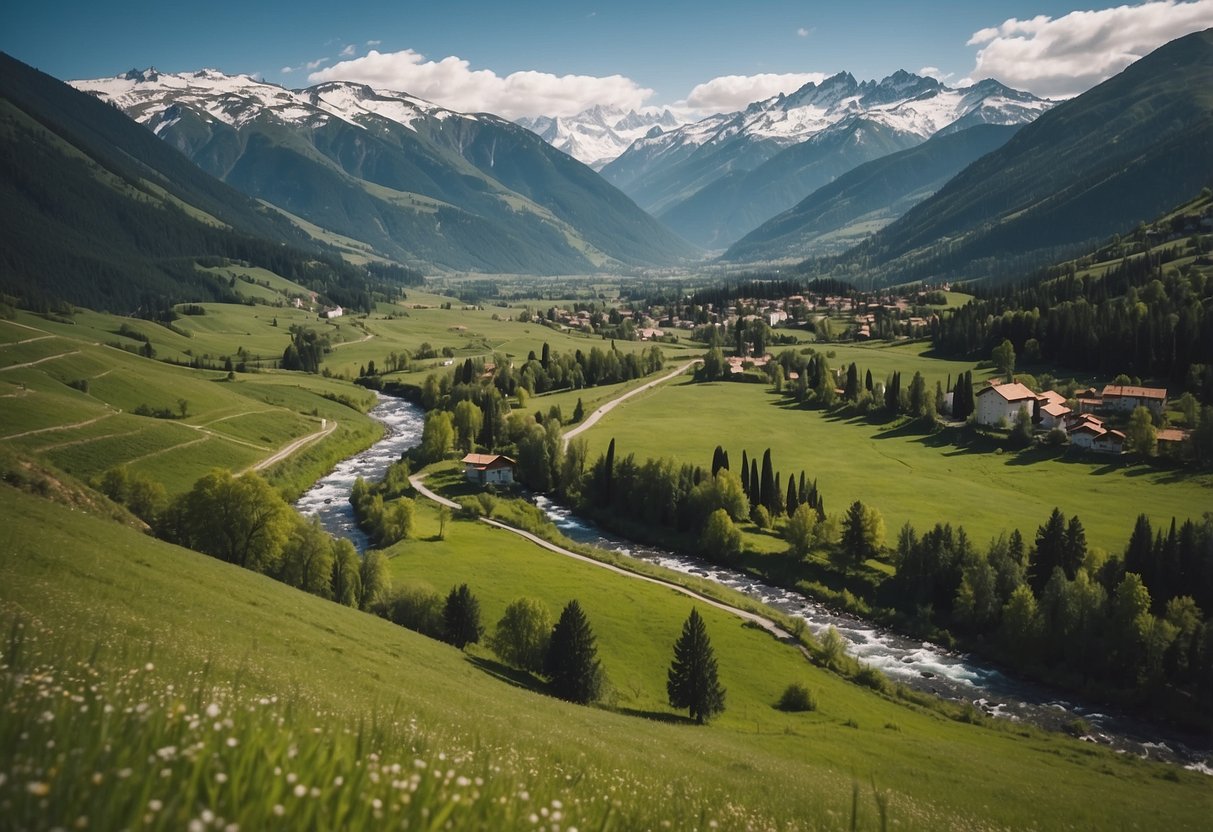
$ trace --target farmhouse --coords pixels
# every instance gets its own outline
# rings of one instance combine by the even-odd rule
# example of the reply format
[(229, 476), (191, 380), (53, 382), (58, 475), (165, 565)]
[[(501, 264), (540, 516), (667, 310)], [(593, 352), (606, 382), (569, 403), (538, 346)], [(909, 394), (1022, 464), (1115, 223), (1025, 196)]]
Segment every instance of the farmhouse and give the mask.
[(1011, 423), (1021, 407), (1026, 407), (1029, 414), (1033, 416), (1038, 396), (1024, 385), (1016, 382), (989, 386), (976, 393), (976, 414), (979, 425), (996, 426), (1003, 422)]
[(470, 481), (481, 485), (494, 484), (513, 484), (516, 461), (504, 455), (468, 453), (462, 460), (465, 472), (465, 477)]
[(1063, 403), (1049, 403), (1040, 407), (1040, 411), (1041, 427), (1048, 431), (1057, 428), (1064, 428), (1067, 416), (1071, 414), (1072, 410)]
[(1140, 406), (1144, 406), (1156, 415), (1160, 415), (1165, 404), (1167, 393), (1166, 388), (1156, 388), (1116, 385), (1108, 385), (1103, 388), (1101, 396), (1104, 409), (1129, 412)]
[(341, 317), (344, 313), (342, 307), (338, 306), (331, 309), (327, 309), (321, 312), (319, 317), (322, 319), (331, 319)]

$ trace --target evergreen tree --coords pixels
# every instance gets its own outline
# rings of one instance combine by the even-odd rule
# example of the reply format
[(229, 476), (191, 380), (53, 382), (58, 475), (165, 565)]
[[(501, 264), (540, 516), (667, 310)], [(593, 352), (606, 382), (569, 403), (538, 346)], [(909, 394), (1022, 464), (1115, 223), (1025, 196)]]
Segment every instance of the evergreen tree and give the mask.
[(668, 672), (667, 689), (670, 705), (675, 708), (688, 708), (691, 717), (701, 724), (724, 710), (726, 690), (719, 684), (717, 664), (703, 620), (694, 607), (683, 626), (681, 635), (674, 645), (674, 657)]
[(597, 656), (595, 637), (582, 609), (576, 600), (572, 600), (566, 606), (553, 630), (544, 662), (544, 671), (551, 681), (551, 688), (556, 696), (580, 704), (586, 704), (595, 700), (600, 694), (602, 683), (602, 668)]
[(868, 392), (872, 392), (874, 388), (871, 371), (870, 369), (865, 372), (865, 380), (864, 384), (865, 388)]
[(584, 406), (581, 398), (579, 396), (572, 415), (572, 423), (580, 423), (584, 417)]
[(844, 391), (844, 398), (848, 401), (855, 402), (858, 397), (859, 387), (858, 370), (856, 364), (853, 362), (848, 366), (846, 383)]
[(1051, 576), (1055, 568), (1062, 568), (1064, 561), (1066, 529), (1066, 521), (1059, 508), (1055, 507), (1047, 522), (1038, 528), (1034, 548), (1031, 554), (1028, 570), (1028, 581), (1038, 598)]
[(711, 471), (713, 478), (717, 473), (724, 466), (723, 461), (723, 448), (718, 444), (714, 449), (711, 467)]
[(756, 459), (751, 459), (750, 464), (750, 490), (748, 496), (751, 504), (755, 506), (761, 504), (761, 488), (758, 469), (758, 464)]
[(479, 603), (466, 583), (452, 589), (446, 600), (444, 611), (444, 632), (446, 641), (461, 650), (468, 644), (479, 642), (482, 632)]
[(743, 454), (741, 466), (741, 480), (742, 488), (750, 502), (754, 503), (750, 489), (749, 463), (746, 451), (743, 448)]
[(883, 520), (874, 508), (866, 506), (858, 499), (849, 508), (844, 518), (841, 545), (841, 552), (844, 556), (846, 564), (857, 566), (875, 555), (883, 541)]
[(1061, 565), (1068, 579), (1073, 580), (1084, 562), (1087, 554), (1087, 546), (1084, 527), (1076, 514), (1070, 520), (1066, 529), (1063, 548), (1063, 556)]
[(796, 480), (794, 476), (789, 476), (784, 509), (789, 516), (795, 512), (799, 504), (799, 499), (796, 484)]
[(609, 443), (606, 454), (603, 472), (604, 480), (604, 487), (603, 491), (604, 499), (604, 505), (609, 506), (612, 501), (612, 484), (614, 473), (615, 443), (613, 436)]
[(776, 494), (774, 475), (771, 459), (771, 452), (769, 448), (764, 451), (762, 463), (760, 486), (758, 497), (758, 504), (764, 505), (770, 513), (775, 514)]

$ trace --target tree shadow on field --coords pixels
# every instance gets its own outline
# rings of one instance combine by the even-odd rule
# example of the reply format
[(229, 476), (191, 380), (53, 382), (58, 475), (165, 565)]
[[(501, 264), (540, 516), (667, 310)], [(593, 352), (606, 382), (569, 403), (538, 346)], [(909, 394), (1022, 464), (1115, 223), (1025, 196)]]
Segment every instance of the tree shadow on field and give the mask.
[(695, 720), (681, 714), (677, 714), (663, 711), (653, 711), (631, 708), (618, 708), (617, 711), (623, 715), (642, 718), (671, 724), (692, 725), (698, 724)]
[(547, 688), (543, 682), (528, 672), (507, 666), (501, 663), (487, 658), (476, 656), (466, 656), (467, 661), (474, 667), (480, 670), (490, 677), (515, 687), (539, 693), (547, 693)]

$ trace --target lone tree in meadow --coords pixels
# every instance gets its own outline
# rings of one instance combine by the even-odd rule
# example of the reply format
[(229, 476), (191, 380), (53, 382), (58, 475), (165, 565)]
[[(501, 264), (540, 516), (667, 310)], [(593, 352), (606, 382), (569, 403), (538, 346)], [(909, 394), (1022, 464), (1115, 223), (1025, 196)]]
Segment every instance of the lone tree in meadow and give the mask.
[(462, 650), (467, 644), (479, 642), (482, 633), (479, 603), (466, 583), (452, 589), (446, 600), (444, 611), (444, 630), (447, 642)]
[(601, 691), (603, 674), (600, 662), (597, 658), (596, 640), (588, 621), (578, 602), (572, 599), (566, 606), (552, 632), (544, 662), (544, 671), (550, 680), (552, 692), (560, 698), (579, 704), (587, 704), (597, 699)]
[(681, 635), (674, 645), (674, 657), (668, 672), (667, 690), (671, 707), (689, 709), (690, 716), (701, 724), (724, 710), (726, 690), (719, 684), (716, 660), (704, 623), (694, 607), (683, 626)]
[(541, 600), (524, 597), (516, 600), (510, 604), (497, 624), (495, 633), (489, 642), (492, 649), (507, 663), (527, 671), (537, 672), (543, 669), (544, 659), (552, 634), (552, 625), (548, 609)]

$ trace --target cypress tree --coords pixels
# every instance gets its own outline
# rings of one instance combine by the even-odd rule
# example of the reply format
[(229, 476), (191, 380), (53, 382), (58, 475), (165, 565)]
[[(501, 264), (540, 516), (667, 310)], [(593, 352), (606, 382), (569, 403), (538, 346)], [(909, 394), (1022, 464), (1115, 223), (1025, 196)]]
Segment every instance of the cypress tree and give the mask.
[(752, 459), (750, 471), (750, 491), (749, 495), (751, 505), (759, 505), (761, 502), (761, 487), (758, 470), (758, 464), (756, 459)]
[(711, 470), (712, 475), (714, 478), (723, 465), (722, 454), (723, 456), (723, 448), (718, 444), (714, 449)]
[(796, 480), (794, 476), (789, 476), (787, 491), (785, 502), (785, 511), (790, 517), (794, 512), (799, 504), (798, 493), (796, 487)]
[(681, 635), (674, 645), (674, 657), (668, 671), (667, 690), (671, 706), (677, 708), (688, 708), (691, 717), (701, 724), (724, 710), (726, 690), (719, 684), (717, 663), (704, 623), (694, 607), (683, 626)]
[(463, 649), (467, 644), (479, 642), (482, 631), (479, 604), (466, 583), (452, 589), (447, 598), (444, 609), (444, 632), (446, 641), (459, 649)]
[(741, 477), (742, 489), (749, 499), (750, 495), (749, 463), (746, 452), (743, 448), (743, 454), (740, 473)]
[(544, 662), (544, 671), (550, 680), (553, 693), (560, 698), (580, 704), (586, 704), (595, 700), (600, 694), (602, 682), (602, 669), (596, 654), (596, 640), (588, 621), (578, 602), (573, 600), (567, 604), (554, 628)]
[(604, 463), (604, 506), (610, 506), (612, 501), (612, 486), (615, 451), (615, 440), (613, 436), (609, 443)]
[(809, 497), (806, 486), (806, 475), (804, 469), (800, 473), (798, 488), (798, 505), (808, 502)]
[(758, 502), (766, 507), (769, 513), (775, 514), (775, 487), (774, 474), (771, 461), (771, 453), (769, 448), (764, 451), (761, 474), (760, 487), (758, 498)]
[(729, 459), (727, 450), (722, 450), (722, 462), (721, 467), (726, 470), (730, 469)]
[(872, 376), (870, 368), (865, 372), (865, 388), (868, 392), (872, 392), (874, 388)]

